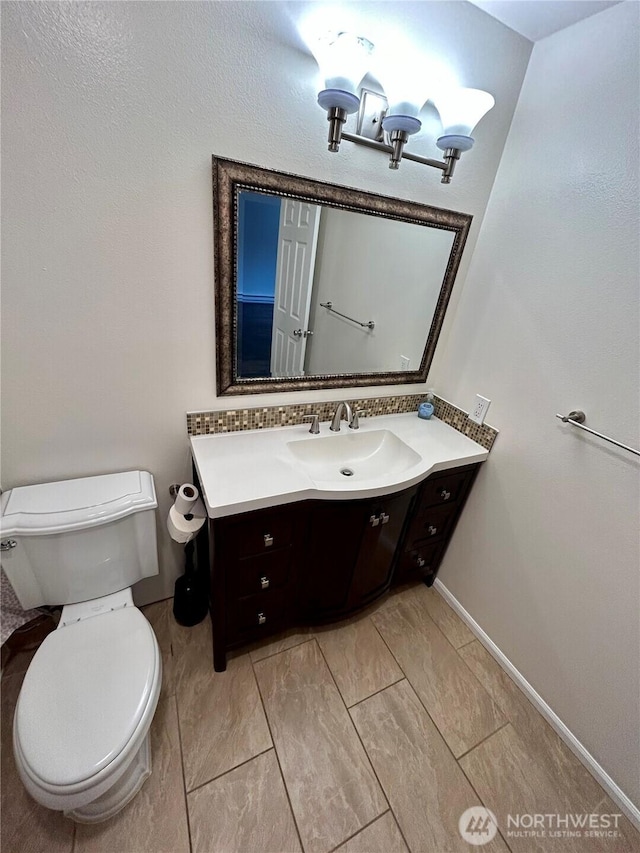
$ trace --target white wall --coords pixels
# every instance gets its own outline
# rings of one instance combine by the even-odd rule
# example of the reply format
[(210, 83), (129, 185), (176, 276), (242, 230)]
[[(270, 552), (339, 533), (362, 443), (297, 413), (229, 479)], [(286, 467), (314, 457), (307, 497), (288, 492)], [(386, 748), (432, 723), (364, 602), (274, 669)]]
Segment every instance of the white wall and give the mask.
[[(374, 38), (395, 26), (414, 36), (426, 53), (444, 53), (462, 85), (475, 85), (495, 93), (497, 106), (478, 128), (476, 148), (462, 159), (452, 186), (440, 185), (438, 172), (406, 162), (396, 174), (379, 153), (345, 144), (339, 156), (326, 151), (327, 118), (316, 104), (317, 66), (303, 46), (295, 24), (314, 3), (264, 2), (86, 3), (2, 2), (3, 122), (2, 150), (3, 260), (3, 487), (139, 467), (152, 471), (161, 500), (159, 518), (168, 512), (168, 485), (191, 477), (184, 414), (188, 410), (350, 397), (333, 391), (237, 398), (215, 396), (211, 154), (474, 214), (476, 218), (466, 254), (468, 259), (497, 168), (532, 45), (468, 3), (347, 3), (340, 14), (370, 19), (363, 29)], [(149, 585), (148, 596), (170, 595), (182, 557), (160, 524), (162, 583)], [(430, 157), (439, 153), (430, 138), (412, 140), (413, 149)]]
[(501, 429), (495, 448), (479, 476), (439, 577), (632, 800), (640, 804), (638, 725), (640, 721), (639, 463), (635, 457), (563, 424), (554, 417), (575, 408), (586, 410), (589, 425), (632, 446), (640, 447), (639, 254), (639, 194), (638, 3), (618, 5), (536, 44), (474, 256), (446, 347), (441, 350), (435, 386), (443, 396), (464, 401), (478, 391), (492, 400), (489, 420)]
[[(309, 326), (315, 331), (307, 346), (305, 362), (309, 374), (402, 370), (401, 355), (409, 359), (409, 369), (415, 370), (419, 367), (453, 244), (454, 234), (448, 231), (325, 207), (321, 214)], [(362, 322), (375, 321), (374, 330), (363, 328), (319, 306), (329, 300), (338, 311)]]

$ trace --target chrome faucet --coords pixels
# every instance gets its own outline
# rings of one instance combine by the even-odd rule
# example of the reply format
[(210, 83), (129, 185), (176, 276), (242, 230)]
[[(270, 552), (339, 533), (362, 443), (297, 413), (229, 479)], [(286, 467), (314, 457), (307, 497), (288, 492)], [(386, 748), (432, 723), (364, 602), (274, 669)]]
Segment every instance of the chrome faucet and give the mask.
[(353, 413), (350, 405), (347, 401), (338, 402), (330, 427), (330, 431), (340, 431), (341, 421), (344, 413), (345, 419), (350, 425), (353, 421)]

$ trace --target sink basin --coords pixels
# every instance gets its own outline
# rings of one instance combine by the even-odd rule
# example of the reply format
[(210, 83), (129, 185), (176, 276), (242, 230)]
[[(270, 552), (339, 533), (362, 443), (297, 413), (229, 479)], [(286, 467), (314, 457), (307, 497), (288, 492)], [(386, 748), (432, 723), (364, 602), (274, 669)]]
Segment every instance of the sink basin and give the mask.
[(343, 485), (361, 480), (367, 480), (404, 471), (421, 461), (421, 456), (391, 431), (385, 429), (363, 432), (351, 431), (347, 434), (339, 434), (324, 437), (291, 441), (286, 444), (290, 452), (315, 483), (331, 483)]

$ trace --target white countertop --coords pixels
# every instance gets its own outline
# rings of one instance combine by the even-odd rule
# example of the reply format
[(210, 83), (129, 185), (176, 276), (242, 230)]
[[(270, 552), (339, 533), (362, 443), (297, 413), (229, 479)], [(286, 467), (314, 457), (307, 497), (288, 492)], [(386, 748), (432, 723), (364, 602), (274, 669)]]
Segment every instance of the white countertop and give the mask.
[(487, 450), (435, 417), (428, 420), (420, 419), (414, 412), (360, 419), (360, 432), (388, 429), (419, 455), (420, 460), (401, 472), (379, 476), (371, 479), (345, 478), (343, 482), (334, 482), (325, 488), (315, 483), (287, 447), (287, 442), (348, 434), (350, 430), (343, 420), (341, 433), (331, 433), (328, 422), (320, 423), (320, 437), (309, 434), (309, 424), (190, 437), (191, 447), (209, 517), (217, 518), (308, 499), (345, 500), (380, 496), (403, 490), (419, 482), (431, 473), (483, 461), (489, 455)]

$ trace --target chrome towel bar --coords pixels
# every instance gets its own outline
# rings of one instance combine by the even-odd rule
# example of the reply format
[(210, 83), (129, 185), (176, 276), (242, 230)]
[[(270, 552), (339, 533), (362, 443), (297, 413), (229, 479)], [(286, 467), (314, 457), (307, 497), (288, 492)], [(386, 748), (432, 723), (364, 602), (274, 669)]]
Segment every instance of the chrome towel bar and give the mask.
[(575, 410), (564, 416), (556, 413), (556, 417), (561, 420), (600, 438), (634, 454), (640, 457), (640, 451), (611, 438), (588, 427), (584, 426), (584, 421), (586, 420), (586, 416), (584, 412), (579, 410)]
[(375, 327), (375, 321), (362, 322), (358, 321), (353, 318), (338, 311), (332, 307), (332, 303), (333, 302), (329, 301), (325, 303), (320, 303), (320, 306), (326, 308), (330, 311), (337, 314), (342, 317), (356, 323), (362, 327), (370, 328), (372, 331)]

